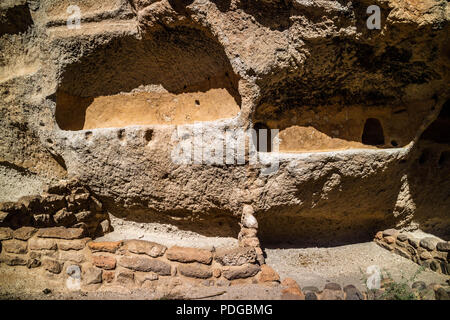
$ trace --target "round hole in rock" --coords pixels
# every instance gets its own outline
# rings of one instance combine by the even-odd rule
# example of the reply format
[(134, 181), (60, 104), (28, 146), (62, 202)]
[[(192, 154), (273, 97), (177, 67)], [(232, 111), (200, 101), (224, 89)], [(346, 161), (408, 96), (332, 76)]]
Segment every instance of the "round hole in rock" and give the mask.
[(379, 120), (375, 118), (368, 118), (365, 123), (362, 138), (362, 143), (364, 144), (376, 146), (379, 145), (384, 145), (385, 142), (384, 137), (383, 129), (381, 124)]
[(123, 140), (125, 135), (125, 131), (124, 129), (120, 129), (117, 134), (119, 140)]
[(397, 147), (398, 145), (397, 141), (393, 140), (392, 139), (391, 144), (392, 146)]
[(153, 130), (149, 129), (145, 131), (144, 137), (147, 142), (151, 141), (152, 139), (153, 134)]
[[(61, 130), (82, 130), (98, 128), (123, 127), (133, 125), (168, 124), (181, 124), (232, 118), (239, 114), (241, 101), (238, 89), (239, 77), (234, 72), (222, 46), (211, 34), (194, 27), (181, 26), (165, 31), (161, 30), (144, 39), (138, 39), (132, 36), (126, 36), (114, 39), (96, 48), (76, 62), (65, 67), (56, 94), (56, 120)], [(198, 100), (198, 105), (191, 103)]]

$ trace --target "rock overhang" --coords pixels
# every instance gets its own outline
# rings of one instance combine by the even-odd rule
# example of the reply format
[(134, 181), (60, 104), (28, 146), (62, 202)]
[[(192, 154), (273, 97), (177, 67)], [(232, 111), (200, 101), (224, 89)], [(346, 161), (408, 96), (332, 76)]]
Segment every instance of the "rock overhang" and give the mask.
[[(260, 153), (261, 158), (281, 158), (278, 172), (261, 178), (261, 168), (244, 165), (211, 166), (195, 165), (176, 166), (170, 159), (171, 137), (177, 126), (157, 123), (139, 126), (129, 123), (119, 127), (71, 131), (59, 131), (55, 117), (58, 96), (45, 104), (53, 113), (44, 120), (52, 124), (39, 127), (37, 131), (44, 146), (62, 158), (70, 175), (79, 175), (118, 210), (129, 208), (168, 213), (215, 213), (238, 216), (243, 202), (253, 203), (261, 217), (282, 214), (299, 217), (318, 212), (322, 215), (336, 216), (374, 214), (379, 221), (392, 221), (383, 213), (395, 211), (395, 201), (407, 175), (412, 175), (407, 168), (414, 165), (420, 144), (409, 145), (419, 137), (423, 120), (436, 103), (436, 95), (445, 99), (445, 69), (449, 62), (437, 54), (445, 49), (442, 39), (448, 30), (445, 15), (437, 14), (439, 6), (433, 7), (433, 19), (412, 17), (394, 22), (408, 11), (407, 5), (399, 2), (379, 3), (385, 13), (382, 34), (362, 29), (357, 16), (333, 22), (342, 29), (335, 30), (333, 25), (322, 24), (315, 11), (327, 13), (327, 19), (338, 12), (343, 14), (354, 10), (336, 2), (318, 4), (312, 7), (309, 2), (292, 2), (295, 11), (286, 11), (287, 24), (274, 25), (275, 20), (249, 9), (249, 2), (243, 2), (239, 8), (222, 8), (215, 2), (194, 2), (182, 10), (169, 1), (157, 1), (148, 8), (135, 4), (136, 17), (109, 21), (90, 20), (82, 23), (84, 29), (68, 32), (63, 24), (46, 24), (53, 43), (55, 67), (44, 77), (58, 87), (86, 96), (113, 96), (123, 91), (129, 93), (146, 79), (145, 73), (136, 83), (125, 81), (134, 77), (115, 80), (113, 71), (104, 66), (105, 74), (113, 82), (104, 86), (94, 75), (91, 82), (76, 76), (69, 82), (63, 74), (69, 70), (89, 75), (89, 55), (95, 58), (99, 48), (107, 50), (110, 43), (132, 44), (136, 49), (166, 27), (170, 30), (196, 28), (195, 37), (212, 34), (212, 42), (220, 51), (219, 59), (236, 79), (230, 90), (241, 97), (240, 112), (229, 114), (228, 119), (202, 123), (208, 128), (251, 128), (258, 121), (271, 121), (267, 114), (255, 117), (267, 101), (273, 103), (282, 93), (288, 98), (274, 104), (280, 129), (295, 125), (302, 127), (310, 126), (330, 137), (360, 143), (365, 121), (378, 115), (368, 114), (358, 119), (358, 132), (348, 137), (327, 124), (324, 116), (319, 124), (304, 122), (306, 113), (298, 112), (316, 98), (314, 108), (329, 111), (332, 104), (341, 103), (344, 110), (353, 102), (368, 102), (363, 108), (376, 113), (377, 105), (390, 111), (381, 120), (389, 150), (374, 146), (365, 150), (363, 145), (353, 145), (351, 151), (346, 144), (334, 150), (320, 146), (314, 150), (295, 145), (278, 153)], [(384, 122), (401, 109), (402, 98), (408, 112), (388, 126), (406, 134), (406, 138), (391, 136)], [(335, 79), (320, 61), (332, 55), (340, 52), (345, 62), (332, 60), (338, 68)], [(106, 60), (130, 55), (117, 53), (112, 45), (111, 55), (98, 55)], [(353, 206), (340, 198), (351, 198), (354, 193), (357, 200), (370, 202)], [(399, 43), (411, 36), (430, 44)], [(300, 120), (291, 123), (290, 109), (297, 109)], [(284, 12), (283, 5), (276, 2), (272, 5), (275, 12)], [(169, 85), (176, 94), (183, 93), (184, 87)], [(235, 15), (245, 22), (237, 29)], [(419, 109), (411, 126), (408, 118)], [(145, 61), (145, 55), (138, 55), (133, 61)], [(120, 70), (139, 70), (126, 64)], [(398, 129), (397, 123), (405, 123), (407, 130)], [(420, 107), (410, 107), (416, 101), (423, 101)], [(301, 16), (306, 17), (306, 27), (301, 26)], [(356, 56), (358, 64), (345, 60)], [(324, 96), (308, 94), (323, 90)], [(161, 78), (153, 84), (171, 81)], [(362, 5), (353, 8), (358, 15)], [(194, 58), (197, 67), (203, 59)], [(374, 59), (360, 60), (367, 54)], [(59, 94), (55, 88), (48, 96)], [(319, 29), (312, 28), (314, 24), (321, 25)], [(162, 26), (154, 21), (164, 21)], [(278, 127), (269, 123), (270, 128)]]

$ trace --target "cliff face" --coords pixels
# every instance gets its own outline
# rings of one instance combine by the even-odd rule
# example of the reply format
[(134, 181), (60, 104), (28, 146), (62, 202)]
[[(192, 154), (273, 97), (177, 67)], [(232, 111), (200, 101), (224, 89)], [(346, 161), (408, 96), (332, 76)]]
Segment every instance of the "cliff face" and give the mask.
[[(444, 237), (450, 237), (450, 135), (449, 75), (450, 59), (449, 28), (450, 7), (445, 0), (373, 0), (369, 1), (249, 0), (152, 0), (80, 1), (81, 29), (69, 29), (67, 25), (69, 0), (34, 1), (7, 1), (0, 6), (0, 175), (1, 201), (15, 201), (21, 196), (40, 192), (48, 184), (60, 179), (76, 176), (91, 189), (113, 215), (139, 221), (169, 221), (194, 229), (200, 221), (214, 219), (235, 225), (244, 203), (253, 205), (259, 222), (261, 239), (269, 241), (296, 241), (322, 243), (371, 239), (374, 231), (393, 226), (410, 229), (418, 227)], [(240, 138), (239, 134), (225, 135), (226, 130), (279, 129), (279, 150), (260, 154), (279, 163), (278, 169), (266, 175), (264, 164), (236, 161), (180, 163), (173, 160), (173, 151), (181, 144), (191, 144), (192, 133), (203, 132), (202, 150), (231, 145)], [(381, 29), (369, 30), (366, 25), (369, 5), (377, 5), (381, 11)]]

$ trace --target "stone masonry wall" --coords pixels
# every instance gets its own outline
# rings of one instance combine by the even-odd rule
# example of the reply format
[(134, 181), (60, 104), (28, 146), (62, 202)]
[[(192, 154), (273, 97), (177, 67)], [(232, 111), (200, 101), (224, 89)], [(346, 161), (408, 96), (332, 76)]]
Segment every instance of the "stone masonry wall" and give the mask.
[(102, 203), (95, 198), (87, 187), (83, 186), (75, 179), (69, 180), (62, 180), (57, 184), (50, 186), (42, 195), (26, 196), (21, 198), (16, 202), (8, 202), (0, 203), (0, 227), (8, 227), (15, 229), (25, 226), (35, 227), (39, 228), (60, 226), (69, 227), (81, 228), (85, 229), (88, 235), (93, 237), (102, 235), (110, 230), (110, 224), (107, 212), (104, 209)]
[(433, 237), (426, 237), (420, 240), (415, 238), (409, 234), (402, 233), (395, 229), (388, 229), (383, 231), (379, 231), (376, 235), (374, 240), (377, 244), (386, 249), (415, 262), (420, 265), (442, 274), (450, 275), (450, 241), (445, 242)]
[(131, 240), (112, 242), (96, 242), (86, 236), (86, 231), (81, 228), (73, 228), (55, 227), (38, 229), (31, 227), (24, 227), (14, 230), (2, 227), (0, 231), (1, 246), (0, 263), (10, 266), (22, 266), (33, 270), (36, 275), (43, 275), (59, 281), (76, 282), (79, 278), (81, 287), (87, 290), (98, 290), (105, 286), (116, 285), (132, 288), (157, 286), (170, 279), (176, 278), (181, 281), (199, 282), (205, 285), (227, 286), (233, 283), (279, 282), (279, 275), (261, 261), (254, 247), (250, 246), (210, 250), (173, 246), (169, 248), (163, 245), (143, 240)]

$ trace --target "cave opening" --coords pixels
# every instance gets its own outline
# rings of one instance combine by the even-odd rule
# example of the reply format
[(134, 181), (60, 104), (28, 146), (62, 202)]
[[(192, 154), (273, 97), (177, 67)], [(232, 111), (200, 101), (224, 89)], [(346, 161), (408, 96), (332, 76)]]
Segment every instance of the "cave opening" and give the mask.
[(447, 100), (443, 106), (437, 118), (422, 134), (421, 139), (443, 144), (450, 144), (450, 100)]
[(446, 167), (450, 165), (450, 151), (445, 151), (443, 152), (442, 152), (439, 158), (439, 159), (438, 163), (439, 167)]
[(272, 152), (273, 148), (273, 139), (271, 130), (266, 124), (258, 122), (259, 123), (255, 123), (254, 128), (256, 134), (253, 138), (253, 143), (256, 148), (257, 152)]
[(232, 118), (240, 112), (241, 98), (238, 91), (239, 78), (234, 72), (221, 44), (211, 35), (194, 27), (177, 27), (169, 31), (165, 30), (155, 32), (150, 38), (138, 39), (133, 36), (125, 36), (111, 40), (106, 44), (98, 47), (78, 61), (64, 67), (56, 95), (56, 107), (55, 116), (60, 129), (73, 131), (100, 128), (123, 127), (132, 125), (181, 124)]
[(376, 146), (380, 145), (384, 145), (385, 142), (384, 137), (383, 128), (379, 120), (375, 118), (368, 118), (365, 123), (362, 136), (362, 143), (368, 145)]

